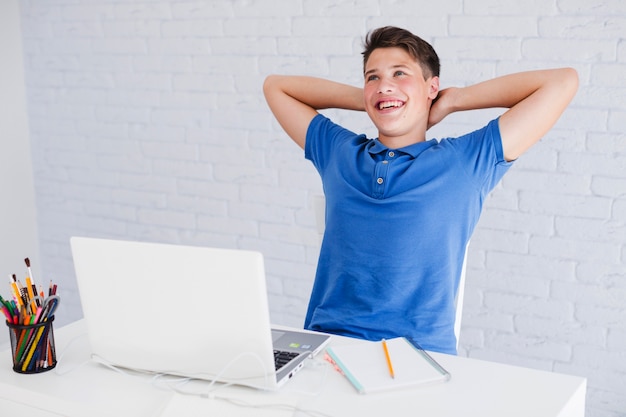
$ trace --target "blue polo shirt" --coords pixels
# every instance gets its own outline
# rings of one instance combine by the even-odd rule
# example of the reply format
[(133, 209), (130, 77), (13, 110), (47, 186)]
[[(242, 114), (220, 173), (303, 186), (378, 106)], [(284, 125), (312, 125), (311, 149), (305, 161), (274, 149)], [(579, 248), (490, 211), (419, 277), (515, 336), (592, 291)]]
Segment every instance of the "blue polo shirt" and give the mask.
[(321, 176), (326, 202), (326, 225), (314, 284), (305, 320), (305, 328), (370, 340), (403, 336), (415, 338), (425, 349), (456, 354), (456, 339), (454, 333), (455, 310), (454, 301), (457, 292), (466, 245), (479, 219), (484, 200), (512, 164), (504, 160), (497, 118), (481, 129), (461, 137), (421, 142), (399, 149), (389, 149), (376, 139), (356, 134), (334, 123), (323, 115), (316, 115), (308, 128), (304, 156), (311, 161)]

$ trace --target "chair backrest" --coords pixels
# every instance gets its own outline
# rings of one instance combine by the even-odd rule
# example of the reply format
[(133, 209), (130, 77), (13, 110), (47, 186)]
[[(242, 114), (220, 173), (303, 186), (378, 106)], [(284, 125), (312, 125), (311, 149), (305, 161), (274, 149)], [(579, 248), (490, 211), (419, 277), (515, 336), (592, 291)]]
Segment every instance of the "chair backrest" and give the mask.
[[(454, 330), (457, 342), (457, 349), (459, 343), (463, 306), (467, 258), (469, 243), (466, 247), (460, 279), (458, 291), (455, 300), (456, 315), (455, 320)], [(322, 195), (314, 195), (313, 197), (312, 204), (314, 209), (316, 221), (316, 227), (320, 237), (320, 242), (324, 233), (325, 225), (325, 197)]]
[(456, 313), (454, 329), (455, 334), (457, 343), (457, 350), (459, 344), (461, 325), (463, 308), (463, 304), (466, 275), (467, 259), (468, 250), (469, 246), (469, 241), (465, 249), (465, 251), (463, 262), (457, 294), (455, 300), (455, 305)]

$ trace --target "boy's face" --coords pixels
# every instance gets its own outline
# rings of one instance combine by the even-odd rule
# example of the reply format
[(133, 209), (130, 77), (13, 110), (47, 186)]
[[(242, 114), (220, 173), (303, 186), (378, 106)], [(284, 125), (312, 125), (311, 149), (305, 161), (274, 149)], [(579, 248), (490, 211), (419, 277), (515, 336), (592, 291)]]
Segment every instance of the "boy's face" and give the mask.
[(438, 77), (430, 77), (425, 80), (421, 67), (418, 62), (414, 59), (403, 48), (376, 48), (371, 54), (365, 66), (364, 95), (365, 110), (379, 131), (379, 138), (386, 146), (396, 148), (425, 140), (425, 135), (431, 102), (437, 96), (439, 85)]

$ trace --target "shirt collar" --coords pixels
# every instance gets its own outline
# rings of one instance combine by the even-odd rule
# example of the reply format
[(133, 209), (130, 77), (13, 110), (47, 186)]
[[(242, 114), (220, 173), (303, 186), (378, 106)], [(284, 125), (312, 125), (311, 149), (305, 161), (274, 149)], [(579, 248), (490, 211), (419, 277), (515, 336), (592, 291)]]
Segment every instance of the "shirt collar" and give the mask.
[[(415, 159), (420, 153), (438, 143), (435, 139), (431, 139), (423, 142), (419, 142), (402, 148), (396, 149), (393, 151), (405, 153), (409, 155)], [(372, 139), (369, 144), (368, 151), (371, 154), (378, 154), (386, 152), (391, 150), (383, 144), (377, 139)]]

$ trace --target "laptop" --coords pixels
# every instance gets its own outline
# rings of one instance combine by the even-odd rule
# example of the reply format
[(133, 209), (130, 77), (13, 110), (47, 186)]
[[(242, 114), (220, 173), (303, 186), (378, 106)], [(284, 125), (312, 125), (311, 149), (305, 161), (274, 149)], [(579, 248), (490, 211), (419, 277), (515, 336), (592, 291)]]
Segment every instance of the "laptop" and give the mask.
[(93, 357), (107, 364), (124, 368), (242, 385), (267, 390), (276, 390), (301, 369), (306, 359), (319, 353), (330, 339), (329, 335), (305, 330), (271, 329), (263, 257), (260, 252), (244, 250), (202, 247), (82, 237), (71, 237), (70, 242), (79, 292)]

